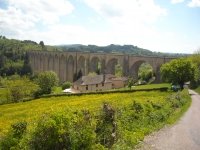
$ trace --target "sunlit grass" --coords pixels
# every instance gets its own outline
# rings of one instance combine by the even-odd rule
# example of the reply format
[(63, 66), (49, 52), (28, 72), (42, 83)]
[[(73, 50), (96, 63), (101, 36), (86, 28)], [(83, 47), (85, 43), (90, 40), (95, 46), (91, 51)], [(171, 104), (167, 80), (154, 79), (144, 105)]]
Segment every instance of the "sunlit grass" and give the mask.
[(137, 92), (123, 93), (101, 94), (97, 95), (93, 94), (92, 95), (72, 96), (53, 97), (49, 98), (42, 98), (35, 100), (27, 102), (18, 103), (12, 104), (0, 105), (0, 136), (6, 133), (12, 123), (22, 120), (25, 120), (29, 122), (35, 122), (41, 115), (42, 114), (48, 112), (53, 112), (59, 110), (61, 110), (67, 108), (73, 109), (74, 111), (78, 110), (85, 109), (92, 111), (94, 113), (98, 112), (101, 108), (103, 102), (108, 102), (114, 107), (119, 107), (127, 105), (132, 104), (133, 100), (143, 102), (149, 101), (149, 100), (154, 102), (157, 103), (164, 103), (165, 99), (169, 94), (170, 96), (170, 92), (163, 92), (154, 91), (150, 92)]
[(7, 97), (7, 90), (4, 88), (0, 88), (0, 104), (4, 103), (6, 101)]
[(152, 84), (142, 85), (134, 86), (133, 89), (148, 89), (159, 88), (166, 87), (170, 88), (170, 84), (166, 83), (161, 83), (163, 84)]
[[(170, 84), (168, 83), (163, 83), (161, 84), (152, 84), (140, 85), (132, 86), (131, 89), (134, 89), (132, 90), (136, 89), (134, 90), (141, 89), (145, 89), (143, 90), (148, 89), (164, 88), (165, 87), (170, 88)], [(112, 91), (115, 90), (113, 91), (118, 90), (130, 90), (130, 88), (127, 87), (123, 87), (125, 88), (115, 89), (112, 90)]]

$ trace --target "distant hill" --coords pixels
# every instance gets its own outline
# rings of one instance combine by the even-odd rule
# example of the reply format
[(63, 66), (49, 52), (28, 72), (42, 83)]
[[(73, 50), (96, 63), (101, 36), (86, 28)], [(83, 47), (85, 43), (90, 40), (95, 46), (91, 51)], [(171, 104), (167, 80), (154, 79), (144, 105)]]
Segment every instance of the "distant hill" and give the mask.
[(107, 46), (103, 46), (89, 45), (74, 44), (72, 45), (65, 45), (55, 46), (64, 51), (68, 51), (91, 52), (96, 52), (113, 53), (130, 54), (142, 56), (159, 56), (174, 57), (178, 57), (187, 56), (187, 54), (175, 53), (169, 53), (153, 52), (149, 50), (145, 49), (132, 45), (116, 45), (112, 44)]

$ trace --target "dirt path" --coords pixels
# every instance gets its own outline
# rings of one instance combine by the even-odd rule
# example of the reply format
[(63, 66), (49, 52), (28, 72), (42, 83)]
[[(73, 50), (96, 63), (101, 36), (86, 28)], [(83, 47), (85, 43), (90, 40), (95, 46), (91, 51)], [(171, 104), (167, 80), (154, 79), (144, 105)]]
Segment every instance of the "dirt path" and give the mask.
[(145, 137), (144, 141), (140, 149), (138, 150), (200, 150), (200, 95), (191, 90), (188, 91), (190, 92), (192, 99), (192, 103), (190, 108), (189, 109), (180, 120), (179, 122), (174, 125), (170, 127), (166, 127), (157, 132)]

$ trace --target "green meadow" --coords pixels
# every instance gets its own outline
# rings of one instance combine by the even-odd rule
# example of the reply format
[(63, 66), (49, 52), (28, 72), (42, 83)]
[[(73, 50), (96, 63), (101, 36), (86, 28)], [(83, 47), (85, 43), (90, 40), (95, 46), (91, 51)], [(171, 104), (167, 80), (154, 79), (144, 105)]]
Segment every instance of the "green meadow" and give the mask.
[(187, 90), (182, 90), (184, 91), (176, 93), (169, 91), (162, 92), (158, 91), (142, 91), (122, 93), (97, 94), (73, 96), (62, 96), (45, 98), (41, 98), (34, 100), (25, 102), (0, 105), (0, 137), (4, 137), (8, 132), (12, 124), (19, 122), (24, 122), (24, 121), (28, 123), (28, 130), (32, 130), (35, 126), (42, 115), (55, 113), (56, 112), (67, 112), (65, 111), (75, 112), (83, 110), (89, 111), (93, 117), (95, 123), (97, 116), (101, 113), (104, 102), (110, 105), (115, 111), (115, 118), (118, 125), (118, 129), (120, 134), (120, 140), (116, 141), (115, 145), (112, 147), (126, 147), (133, 148), (139, 141), (143, 140), (144, 136), (152, 132), (161, 128), (167, 124), (173, 123), (186, 111), (190, 104), (190, 97)]

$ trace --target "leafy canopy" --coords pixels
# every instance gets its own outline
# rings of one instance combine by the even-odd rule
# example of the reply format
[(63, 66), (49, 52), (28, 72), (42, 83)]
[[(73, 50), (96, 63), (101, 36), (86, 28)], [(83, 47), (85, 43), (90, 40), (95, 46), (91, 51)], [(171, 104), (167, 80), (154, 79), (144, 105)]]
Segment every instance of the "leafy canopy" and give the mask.
[(19, 102), (23, 100), (25, 98), (29, 98), (33, 96), (36, 91), (38, 91), (39, 88), (38, 85), (31, 81), (29, 78), (25, 77), (19, 78), (21, 77), (17, 77), (17, 75), (14, 75), (9, 78), (10, 79), (5, 79), (5, 83), (4, 83), (7, 90), (7, 100), (13, 102)]
[(118, 77), (122, 77), (123, 75), (123, 70), (120, 64), (116, 64), (118, 65), (115, 65), (115, 76)]
[(198, 79), (198, 70), (196, 65), (189, 60), (185, 58), (181, 58), (179, 59), (175, 59), (171, 61), (170, 62), (163, 65), (162, 66), (160, 71), (161, 71), (162, 78), (164, 81), (171, 82), (174, 84), (179, 84), (182, 89), (185, 81), (186, 82), (196, 80)]
[(145, 63), (141, 64), (141, 66), (139, 67), (138, 74), (138, 78), (142, 80), (143, 81), (144, 81), (148, 82), (153, 76), (153, 69), (151, 65), (147, 63)]
[(41, 94), (50, 94), (52, 91), (53, 87), (57, 85), (58, 83), (58, 78), (56, 73), (52, 71), (46, 71), (41, 73), (38, 75), (38, 77), (37, 82), (39, 86), (41, 89)]

